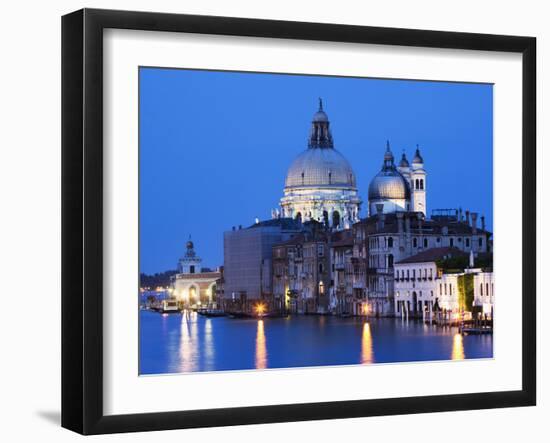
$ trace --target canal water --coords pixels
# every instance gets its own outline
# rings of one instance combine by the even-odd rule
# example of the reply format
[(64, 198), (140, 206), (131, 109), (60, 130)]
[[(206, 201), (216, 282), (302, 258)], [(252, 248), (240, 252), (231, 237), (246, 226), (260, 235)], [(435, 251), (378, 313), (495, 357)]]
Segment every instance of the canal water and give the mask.
[(483, 358), (491, 358), (493, 353), (492, 335), (464, 336), (458, 334), (457, 328), (440, 328), (423, 324), (418, 321), (395, 319), (378, 319), (342, 318), (323, 316), (296, 316), (284, 318), (246, 319), (233, 319), (226, 317), (208, 318), (195, 314), (161, 314), (149, 311), (140, 311), (140, 374), (156, 374), (204, 371), (236, 370), (334, 365), (340, 365)]

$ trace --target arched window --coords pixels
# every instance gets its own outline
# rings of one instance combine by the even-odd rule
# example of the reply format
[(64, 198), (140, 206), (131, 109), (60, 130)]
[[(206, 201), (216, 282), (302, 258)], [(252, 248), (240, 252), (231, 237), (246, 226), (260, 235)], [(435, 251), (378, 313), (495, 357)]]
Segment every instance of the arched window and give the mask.
[(393, 237), (389, 237), (388, 240), (388, 247), (391, 248), (393, 247)]
[(483, 296), (483, 283), (481, 283), (480, 286), (480, 295)]
[(389, 254), (388, 257), (388, 267), (391, 268), (393, 267), (394, 258), (392, 254)]
[(428, 239), (426, 238), (424, 238), (423, 242), (424, 248), (427, 248), (428, 246)]
[(419, 181), (420, 180), (416, 179), (415, 184), (415, 189), (419, 189)]
[(422, 179), (420, 179), (420, 189), (423, 190), (424, 188), (424, 180)]
[(329, 216), (327, 211), (325, 211), (327, 210), (323, 211), (323, 220), (325, 225), (328, 226), (329, 224)]
[(296, 220), (301, 223), (302, 221), (302, 216), (301, 212), (298, 212), (295, 217)]
[(322, 274), (324, 272), (323, 263), (319, 263), (319, 273)]
[(338, 227), (340, 224), (340, 214), (338, 211), (334, 211), (333, 214), (333, 219), (332, 221), (333, 227)]
[(453, 247), (454, 245), (454, 239), (452, 238), (450, 238), (450, 247)]
[(415, 249), (418, 245), (418, 240), (415, 236), (413, 239), (413, 247), (415, 247)]
[(489, 294), (489, 285), (490, 284), (486, 283), (486, 290), (485, 295), (488, 296)]

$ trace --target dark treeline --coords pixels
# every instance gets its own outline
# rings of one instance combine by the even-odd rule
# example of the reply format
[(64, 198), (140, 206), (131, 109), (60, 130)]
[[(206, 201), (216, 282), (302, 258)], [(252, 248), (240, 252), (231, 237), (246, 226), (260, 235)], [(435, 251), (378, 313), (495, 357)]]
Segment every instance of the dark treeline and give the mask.
[(156, 273), (152, 275), (141, 273), (140, 276), (140, 287), (149, 287), (153, 289), (159, 286), (165, 287), (169, 285), (171, 276), (175, 275), (178, 272), (175, 270), (170, 270), (160, 273)]

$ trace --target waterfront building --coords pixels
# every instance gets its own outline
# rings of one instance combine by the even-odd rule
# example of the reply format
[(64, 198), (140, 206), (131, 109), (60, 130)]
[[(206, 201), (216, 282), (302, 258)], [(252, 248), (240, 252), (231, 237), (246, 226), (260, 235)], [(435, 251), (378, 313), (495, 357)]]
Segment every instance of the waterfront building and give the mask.
[(200, 267), (202, 260), (196, 253), (194, 248), (194, 244), (190, 238), (186, 244), (186, 250), (185, 254), (178, 262), (178, 273), (172, 277), (171, 296), (179, 301), (181, 305), (186, 306), (195, 307), (203, 305), (207, 305), (215, 307), (216, 303), (217, 287), (218, 283), (222, 276), (220, 269), (214, 271), (207, 268)]
[(332, 312), (341, 315), (362, 315), (367, 313), (365, 309), (362, 290), (364, 279), (363, 271), (364, 269), (360, 261), (354, 254), (354, 244), (353, 232), (351, 229), (340, 232), (338, 238), (333, 238), (330, 244), (330, 254), (331, 260), (332, 282), (330, 290), (331, 300), (330, 305)]
[(272, 220), (260, 221), (247, 228), (235, 228), (224, 233), (224, 282), (223, 305), (227, 311), (251, 313), (260, 302), (268, 310), (273, 309), (272, 254), (272, 248), (274, 244), (285, 241), (302, 232), (303, 224), (298, 220), (287, 218), (277, 218)]
[(285, 181), (284, 194), (280, 201), (281, 210), (275, 209), (271, 216), (297, 219), (303, 222), (312, 220), (322, 223), (334, 229), (341, 229), (348, 228), (354, 223), (358, 221), (361, 201), (357, 191), (355, 174), (351, 166), (344, 156), (335, 148), (328, 117), (320, 99), (318, 111), (313, 116), (308, 144), (308, 148), (296, 157), (288, 169)]
[(391, 316), (395, 313), (394, 296), (394, 263), (433, 248), (453, 248), (476, 255), (488, 252), (490, 248), (489, 240), (491, 233), (485, 230), (484, 220), (482, 216), (482, 228), (477, 228), (477, 214), (466, 211), (467, 217), (463, 217), (460, 210), (435, 211), (430, 219), (425, 219), (423, 212), (402, 212), (384, 213), (380, 205), (376, 207), (378, 214), (362, 220), (353, 226), (354, 250), (354, 257), (363, 264), (365, 276), (362, 295), (367, 299), (368, 309), (372, 315)]
[(302, 234), (285, 242), (274, 245), (272, 253), (273, 259), (273, 280), (274, 298), (284, 305), (285, 310), (295, 313), (325, 313), (329, 312), (331, 276), (329, 265), (330, 261), (328, 245), (330, 233), (328, 229), (319, 223), (312, 222), (305, 224)]
[[(477, 259), (473, 259), (473, 251), (468, 254), (455, 247), (432, 248), (395, 263), (394, 273), (395, 291), (394, 303), (396, 316), (424, 318), (432, 317), (435, 312), (445, 312), (445, 318), (456, 320), (460, 318), (463, 313), (479, 313), (487, 318), (492, 318), (494, 302), (494, 294), (492, 264), (491, 254), (479, 253)], [(485, 267), (474, 267), (475, 262)]]

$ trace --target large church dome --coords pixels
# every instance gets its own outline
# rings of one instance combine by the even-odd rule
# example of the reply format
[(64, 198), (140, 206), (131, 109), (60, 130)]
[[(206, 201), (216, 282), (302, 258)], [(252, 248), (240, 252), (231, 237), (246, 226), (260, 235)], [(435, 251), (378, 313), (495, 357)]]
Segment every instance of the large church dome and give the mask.
[(343, 155), (333, 148), (317, 149), (309, 148), (303, 152), (293, 161), (288, 170), (285, 182), (285, 187), (318, 186), (324, 187), (331, 186), (356, 188), (356, 184), (355, 175), (350, 165)]
[(355, 175), (350, 165), (341, 153), (335, 150), (328, 117), (324, 110), (320, 99), (318, 111), (313, 116), (308, 144), (308, 148), (297, 156), (288, 169), (285, 181), (284, 195), (280, 202), (283, 217), (290, 217), (304, 221), (315, 220), (335, 229), (346, 228), (358, 220), (361, 200), (357, 194)]

